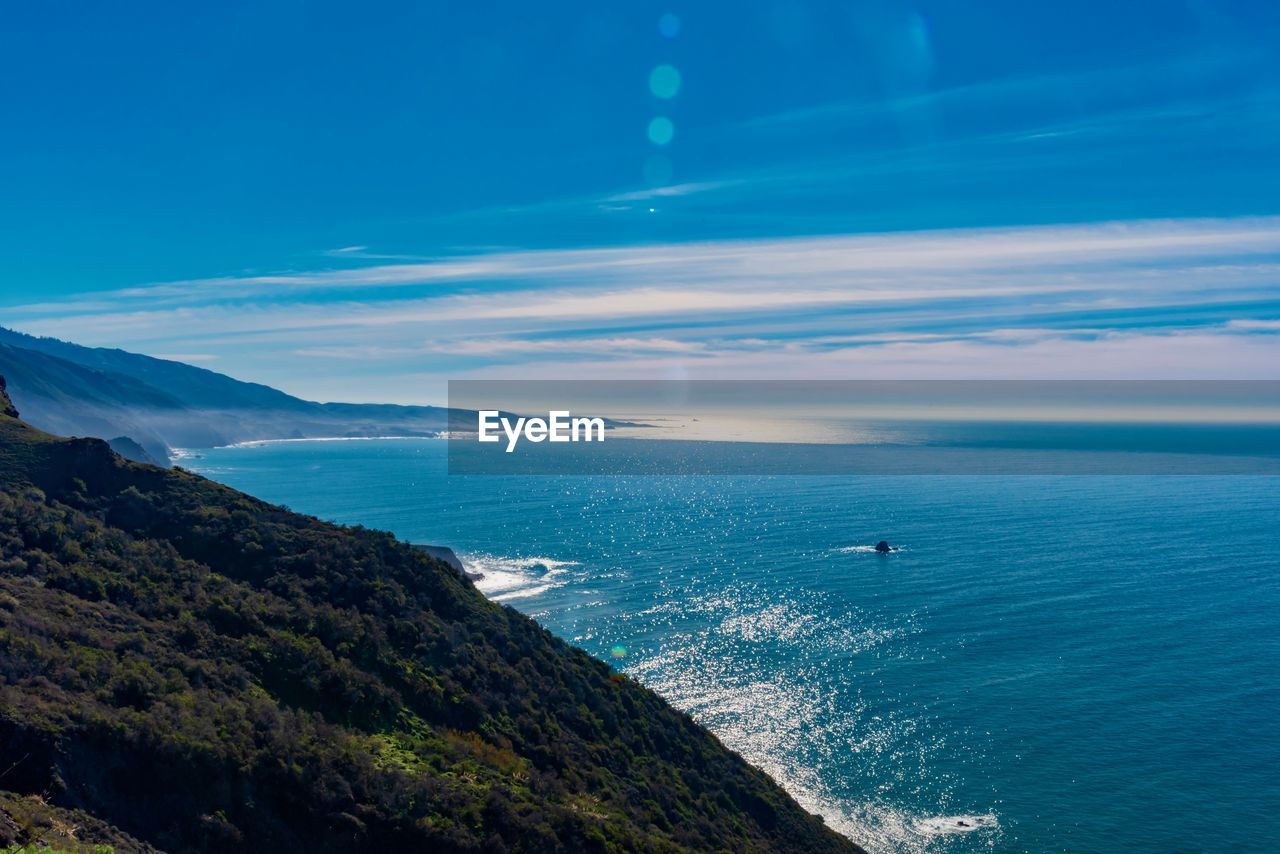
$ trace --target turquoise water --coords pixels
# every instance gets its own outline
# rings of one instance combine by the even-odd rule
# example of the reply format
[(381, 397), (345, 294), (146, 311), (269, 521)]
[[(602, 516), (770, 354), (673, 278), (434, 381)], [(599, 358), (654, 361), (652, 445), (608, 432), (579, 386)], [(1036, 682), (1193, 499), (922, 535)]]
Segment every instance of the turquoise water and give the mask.
[[(479, 587), (651, 686), (704, 723), (838, 829), (875, 851), (1268, 851), (1280, 846), (1280, 480), (1273, 477), (527, 477), (447, 477), (444, 443), (427, 439), (282, 443), (204, 451), (182, 464), (242, 490), (329, 519), (387, 529), (410, 541), (449, 545), (486, 576)], [(882, 557), (868, 547), (884, 537), (904, 550)]]

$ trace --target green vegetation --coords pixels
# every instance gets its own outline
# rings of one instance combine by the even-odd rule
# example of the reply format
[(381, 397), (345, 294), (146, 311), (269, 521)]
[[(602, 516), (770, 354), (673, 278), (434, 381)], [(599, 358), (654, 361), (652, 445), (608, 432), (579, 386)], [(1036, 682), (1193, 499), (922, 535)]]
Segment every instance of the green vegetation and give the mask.
[(156, 849), (79, 810), (56, 807), (48, 803), (39, 795), (21, 796), (8, 792), (0, 792), (0, 854), (123, 854), (127, 852), (150, 854)]
[(18, 828), (0, 844), (86, 851), (85, 845), (171, 850), (698, 851), (855, 851), (772, 782), (655, 694), (550, 635), (526, 617), (488, 601), (453, 570), (382, 532), (336, 526), (274, 507), (196, 476), (123, 461), (96, 439), (57, 440), (0, 413), (0, 789), (8, 790), (0, 815), (13, 816), (12, 804), (80, 810), (95, 831), (58, 840)]

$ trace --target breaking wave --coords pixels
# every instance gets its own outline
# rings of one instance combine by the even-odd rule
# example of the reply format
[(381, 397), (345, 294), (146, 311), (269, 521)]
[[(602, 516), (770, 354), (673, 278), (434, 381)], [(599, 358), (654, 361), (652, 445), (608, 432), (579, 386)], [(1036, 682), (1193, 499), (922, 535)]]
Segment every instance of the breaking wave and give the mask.
[(492, 600), (501, 602), (536, 597), (554, 588), (561, 587), (571, 579), (571, 567), (579, 566), (578, 562), (557, 560), (545, 557), (508, 557), (485, 554), (472, 554), (460, 557), (467, 572), (478, 573), (482, 576), (474, 585)]

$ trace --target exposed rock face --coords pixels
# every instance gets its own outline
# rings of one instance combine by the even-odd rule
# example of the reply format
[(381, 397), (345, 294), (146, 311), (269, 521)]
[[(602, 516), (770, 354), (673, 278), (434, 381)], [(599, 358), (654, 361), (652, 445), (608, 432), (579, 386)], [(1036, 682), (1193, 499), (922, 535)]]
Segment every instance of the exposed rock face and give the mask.
[(483, 573), (468, 571), (450, 547), (421, 544), (414, 544), (413, 548), (441, 561), (448, 565), (458, 575), (474, 582), (484, 578)]
[(145, 448), (128, 436), (120, 436), (107, 440), (108, 445), (119, 455), (131, 461), (155, 465), (161, 465)]
[(19, 414), (8, 395), (6, 390), (7, 388), (4, 377), (0, 374), (0, 415), (17, 418)]

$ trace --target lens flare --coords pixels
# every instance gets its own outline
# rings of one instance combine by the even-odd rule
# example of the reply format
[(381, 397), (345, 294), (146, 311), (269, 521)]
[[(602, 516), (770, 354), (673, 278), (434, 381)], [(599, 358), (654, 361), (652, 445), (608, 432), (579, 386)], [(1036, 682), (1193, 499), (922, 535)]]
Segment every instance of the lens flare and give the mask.
[(648, 126), (648, 138), (654, 145), (665, 146), (671, 142), (675, 134), (675, 127), (672, 121), (664, 116), (659, 116), (652, 119)]
[(658, 27), (660, 34), (667, 38), (674, 38), (679, 35), (681, 28), (681, 20), (675, 13), (666, 13), (659, 18)]
[(649, 85), (651, 93), (656, 97), (664, 100), (674, 98), (679, 92), (682, 82), (681, 73), (673, 66), (664, 64), (654, 67), (649, 76)]
[(627, 654), (627, 650), (625, 646), (621, 645), (616, 645), (610, 648), (610, 653), (611, 657), (618, 660), (625, 658)]

